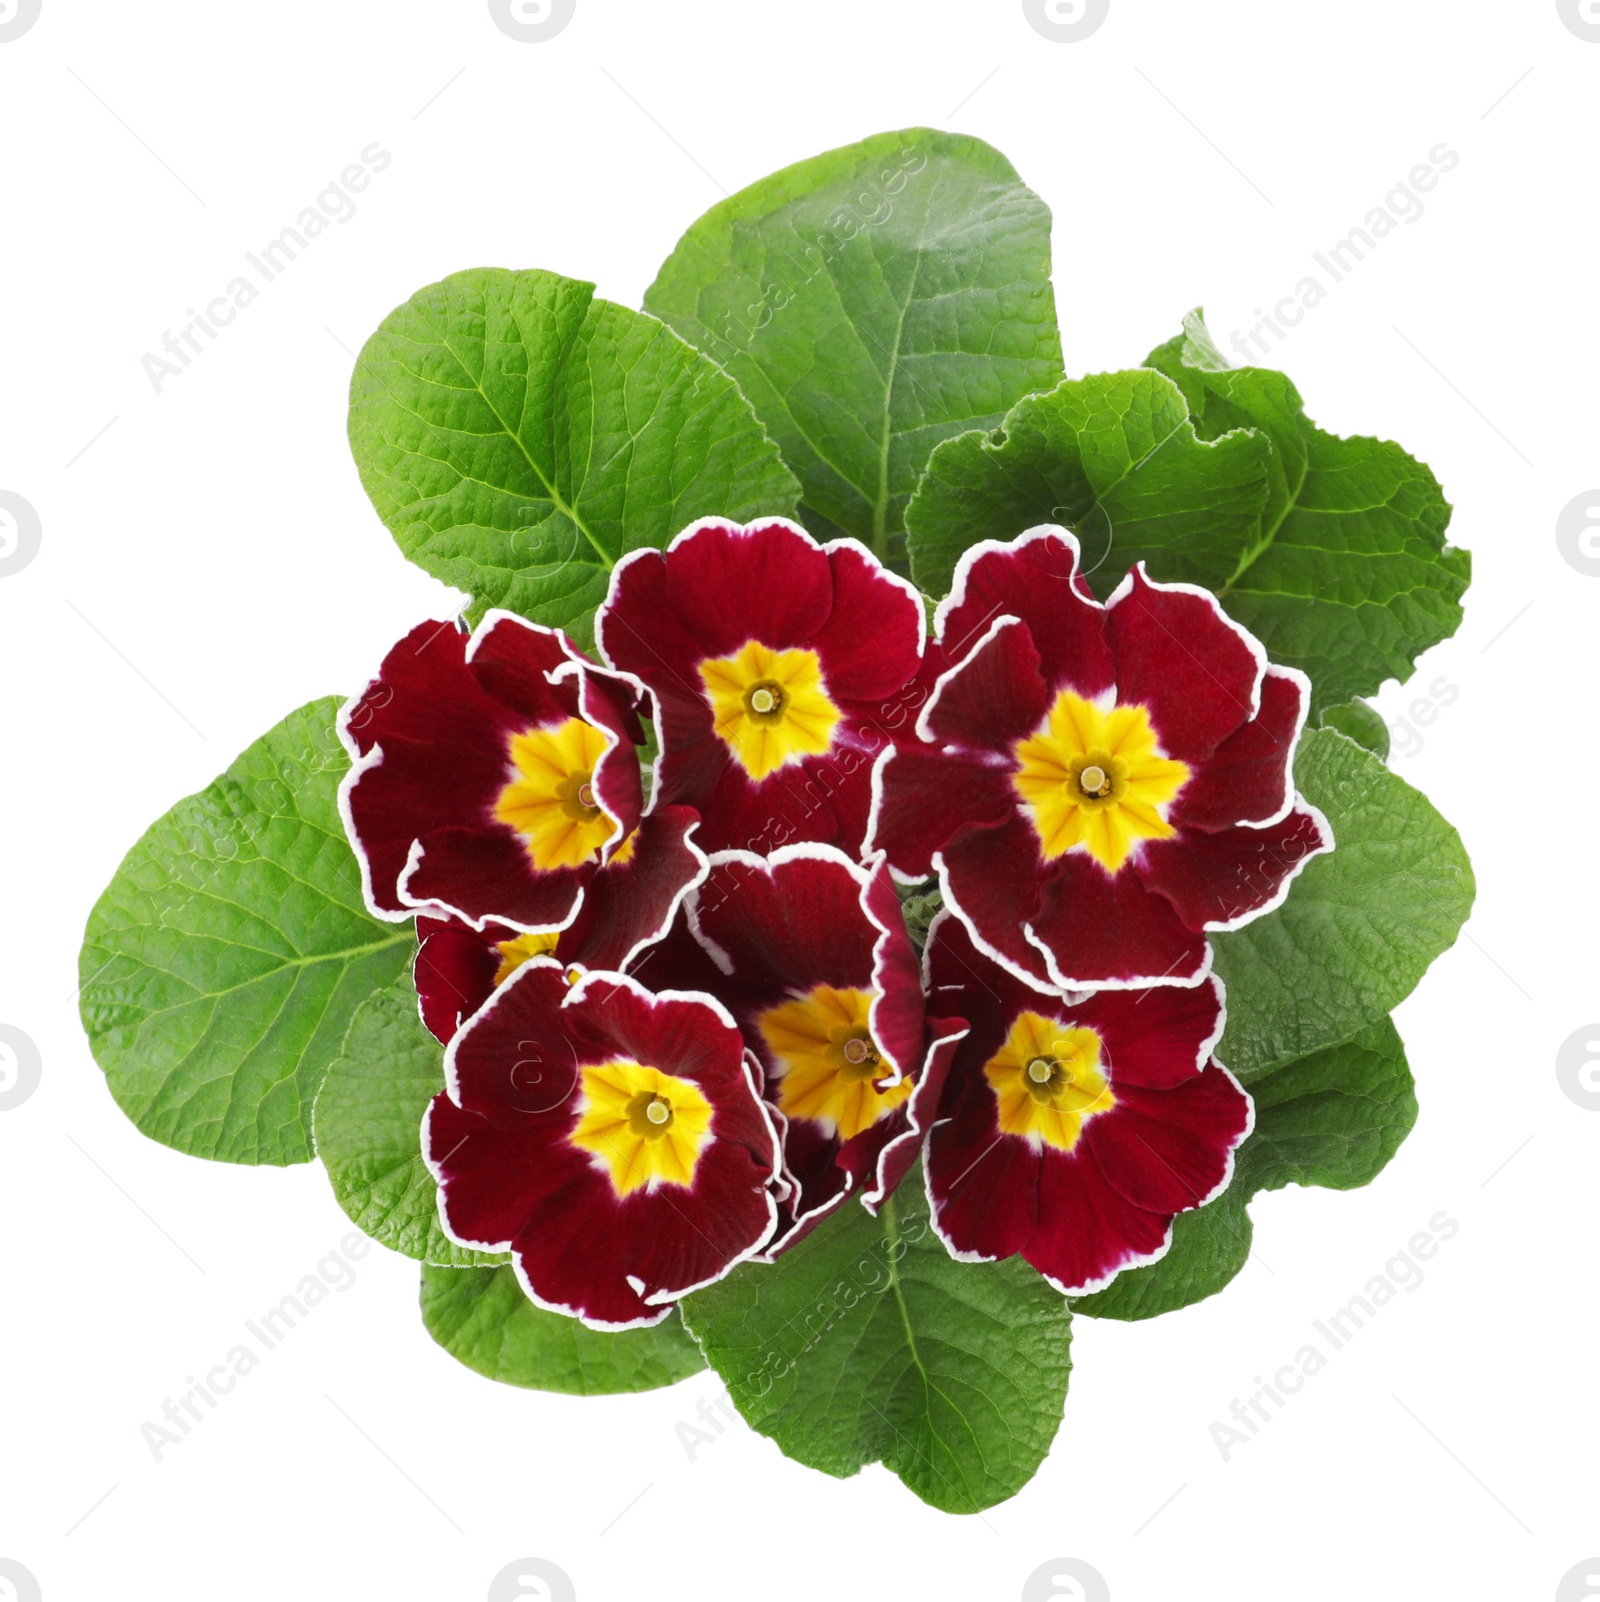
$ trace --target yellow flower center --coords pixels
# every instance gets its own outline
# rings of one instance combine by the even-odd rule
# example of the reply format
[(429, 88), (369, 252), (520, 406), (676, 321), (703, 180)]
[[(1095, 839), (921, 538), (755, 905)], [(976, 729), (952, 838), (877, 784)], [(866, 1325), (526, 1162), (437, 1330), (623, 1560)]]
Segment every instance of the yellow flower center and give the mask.
[(818, 655), (805, 649), (774, 651), (752, 639), (732, 656), (704, 660), (698, 668), (713, 712), (715, 730), (750, 777), (759, 781), (801, 757), (826, 753), (841, 714), (825, 690)]
[(1101, 1040), (1092, 1029), (1068, 1026), (1030, 1011), (1019, 1014), (1000, 1050), (986, 1063), (983, 1071), (996, 1096), (1000, 1130), (1024, 1138), (1037, 1148), (1045, 1143), (1062, 1150), (1072, 1150), (1086, 1120), (1110, 1109), (1116, 1101), (1100, 1068)]
[(820, 985), (805, 995), (768, 1008), (758, 1019), (759, 1029), (778, 1067), (778, 1105), (787, 1117), (811, 1119), (823, 1125), (828, 1134), (846, 1141), (868, 1128), (912, 1095), (913, 1086), (907, 1079), (888, 1087), (878, 1083), (892, 1072), (882, 1061), (869, 1029), (869, 1012), (874, 992)]
[(1017, 742), (1014, 751), (1018, 764), (1011, 781), (1038, 835), (1044, 857), (1050, 860), (1080, 846), (1112, 874), (1124, 865), (1137, 841), (1170, 837), (1175, 832), (1164, 812), (1190, 777), (1188, 765), (1164, 756), (1145, 707), (1134, 703), (1103, 709), (1068, 690), (1059, 693), (1043, 725), (1035, 734)]
[(607, 1175), (618, 1198), (642, 1188), (656, 1189), (660, 1184), (691, 1185), (698, 1156), (708, 1141), (713, 1109), (701, 1089), (691, 1082), (637, 1062), (619, 1059), (581, 1069), (580, 1119), (568, 1139), (589, 1154)]
[(570, 718), (558, 726), (532, 730), (510, 737), (509, 759), (516, 776), (501, 790), (493, 815), (520, 834), (535, 868), (543, 871), (574, 867), (591, 859), (610, 838), (615, 825), (597, 803), (593, 788), (593, 770), (608, 746), (602, 732), (579, 718)]
[(496, 988), (533, 957), (552, 953), (559, 941), (560, 931), (549, 931), (541, 933), (523, 934), (509, 940), (498, 942), (497, 947), (501, 960), (494, 978)]

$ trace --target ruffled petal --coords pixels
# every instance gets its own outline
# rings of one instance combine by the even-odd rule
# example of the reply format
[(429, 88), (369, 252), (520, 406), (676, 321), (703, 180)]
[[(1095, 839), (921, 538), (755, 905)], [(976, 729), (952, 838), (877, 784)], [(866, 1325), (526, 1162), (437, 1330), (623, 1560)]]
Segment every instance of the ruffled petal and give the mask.
[(951, 596), (938, 608), (939, 641), (952, 660), (959, 661), (1002, 615), (1024, 622), (1040, 657), (1042, 675), (1052, 695), (1067, 688), (1092, 701), (1113, 687), (1114, 678), (1111, 654), (1105, 635), (1106, 617), (1079, 573), (1079, 549), (1076, 537), (1064, 529), (1041, 526), (1006, 544), (989, 541), (970, 548), (957, 566)]
[(1163, 1254), (1170, 1240), (1172, 1214), (1139, 1208), (1128, 1202), (1107, 1180), (1089, 1154), (1076, 1150), (1070, 1153), (1048, 1152), (1041, 1161), (1038, 1188), (1038, 1226), (1022, 1251), (1023, 1257), (1067, 1296), (1102, 1288), (1118, 1271), (1148, 1262)]
[(923, 645), (924, 617), (920, 596), (908, 583), (889, 572), (870, 552), (852, 540), (838, 540), (825, 547), (832, 577), (832, 601), (827, 623), (805, 642), (823, 658), (829, 691), (840, 700), (870, 703), (894, 700), (917, 675)]
[[(420, 944), (413, 971), (423, 1022), (441, 1042), (448, 1044), (464, 1020), (474, 1014), (493, 991), (501, 960), (493, 937), (454, 920), (419, 918), (417, 926)], [(500, 938), (514, 938), (516, 931), (505, 928)]]
[(1209, 970), (1210, 954), (1203, 935), (1188, 925), (1166, 897), (1149, 889), (1134, 870), (1109, 874), (1084, 852), (1073, 852), (1060, 859), (1043, 888), (1039, 910), (1027, 920), (1027, 936), (1038, 962), (1046, 966), (1045, 980), (1066, 989), (1103, 985), (1123, 987), (1196, 983)]
[(1118, 702), (1145, 705), (1166, 756), (1192, 764), (1210, 758), (1224, 740), (1257, 714), (1259, 688), (1267, 663), (1264, 650), (1247, 632), (1227, 618), (1211, 593), (1189, 586), (1159, 584), (1147, 579), (1141, 562), (1132, 569), (1107, 605), (1107, 635), (1114, 658)]
[(1261, 829), (1242, 827), (1216, 831), (1184, 830), (1170, 839), (1150, 842), (1136, 871), (1143, 883), (1168, 901), (1185, 925), (1194, 930), (1238, 927), (1280, 903), (1292, 880), (1309, 859), (1333, 848), (1331, 831), (1321, 813), (1301, 802), (1282, 821)]
[(999, 825), (964, 828), (936, 858), (945, 904), (961, 918), (978, 947), (1027, 982), (1051, 988), (1051, 977), (1042, 952), (1027, 936), (1027, 927), (1041, 918), (1041, 895), (1056, 879), (1045, 879), (1035, 829), (1013, 809), (1011, 817)]
[(1102, 1037), (1104, 1061), (1119, 1093), (1128, 1086), (1157, 1091), (1174, 1088), (1200, 1075), (1224, 1029), (1225, 1013), (1221, 981), (1213, 976), (1191, 987), (1165, 986), (1142, 990), (1100, 990), (1084, 998), (1074, 1007), (1074, 1020), (1094, 1030)]
[(998, 618), (968, 654), (940, 680), (919, 722), (919, 732), (939, 747), (953, 746), (968, 751), (989, 751), (1010, 762), (1015, 744), (1035, 732), (1050, 709), (1051, 695), (1040, 672), (1041, 658), (1027, 625), (1013, 618)]
[(1294, 802), (1292, 760), (1309, 704), (1309, 682), (1297, 671), (1271, 665), (1262, 681), (1260, 714), (1227, 737), (1210, 758), (1195, 767), (1170, 812), (1170, 820), (1179, 827), (1219, 830), (1241, 823), (1259, 827), (1280, 819)]
[(685, 896), (704, 879), (708, 862), (694, 839), (700, 820), (691, 808), (664, 805), (642, 818), (636, 830), (595, 874), (588, 887), (578, 918), (562, 935), (556, 949), (557, 960), (593, 968), (629, 970), (641, 953), (666, 935)]
[(868, 852), (884, 851), (894, 871), (910, 883), (934, 874), (934, 858), (963, 826), (1000, 826), (1017, 816), (1017, 799), (1007, 770), (951, 752), (942, 754), (927, 745), (895, 745), (879, 757), (873, 783), (875, 793), (865, 847)]
[(1143, 1210), (1173, 1215), (1202, 1205), (1218, 1191), (1231, 1173), (1232, 1153), (1252, 1124), (1251, 1101), (1227, 1072), (1213, 1064), (1172, 1089), (1157, 1091), (1113, 1081), (1118, 1103), (1111, 1113), (1088, 1121), (1082, 1139), (1083, 1152), (1091, 1156), (1109, 1185), (1131, 1204)]
[(833, 573), (826, 552), (797, 525), (777, 518), (743, 527), (712, 518), (694, 526), (675, 539), (664, 557), (667, 602), (697, 642), (701, 656), (717, 657), (734, 652), (753, 636), (777, 650), (808, 641), (826, 627), (834, 602)]
[(962, 1260), (991, 1260), (1009, 1257), (1024, 1249), (1038, 1228), (1042, 1155), (1023, 1141), (1003, 1134), (998, 1127), (994, 1098), (979, 1073), (947, 1082), (944, 1113), (929, 1137), (926, 1161), (926, 1180), (935, 1226), (951, 1253)]

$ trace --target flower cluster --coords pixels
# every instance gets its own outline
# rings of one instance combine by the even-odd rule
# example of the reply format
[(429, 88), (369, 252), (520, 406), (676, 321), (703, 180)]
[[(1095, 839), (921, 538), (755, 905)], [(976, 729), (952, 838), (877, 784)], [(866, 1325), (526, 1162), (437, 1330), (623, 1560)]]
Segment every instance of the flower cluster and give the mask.
[[(474, 632), (426, 624), (397, 644), (339, 724), (354, 759), (341, 801), (373, 913), (418, 924), (417, 988), (423, 1020), (445, 1046), (446, 1083), (421, 1131), (446, 1233), (464, 1245), (509, 1253), (532, 1300), (610, 1330), (657, 1322), (682, 1297), (749, 1259), (771, 1260), (852, 1197), (874, 1211), (920, 1157), (940, 1237), (964, 1260), (1021, 1255), (1066, 1293), (1080, 1293), (1165, 1250), (1174, 1216), (1219, 1192), (1252, 1121), (1251, 1101), (1212, 1055), (1224, 1018), (1206, 936), (1274, 907), (1303, 863), (1333, 845), (1323, 818), (1294, 795), (1291, 763), (1309, 692), (1200, 591), (1132, 574), (1103, 607), (1081, 579), (1074, 537), (1053, 527), (968, 552), (928, 639), (922, 597), (851, 539), (820, 545), (793, 523), (707, 521), (618, 563), (596, 622), (597, 662), (555, 630), (492, 611)], [(937, 879), (944, 903), (919, 964), (895, 888)]]

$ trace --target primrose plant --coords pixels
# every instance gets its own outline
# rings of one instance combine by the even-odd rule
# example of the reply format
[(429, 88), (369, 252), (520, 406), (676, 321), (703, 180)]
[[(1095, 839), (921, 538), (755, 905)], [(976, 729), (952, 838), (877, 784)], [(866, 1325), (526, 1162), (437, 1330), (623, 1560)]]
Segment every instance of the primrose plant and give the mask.
[(1129, 370), (1067, 378), (1054, 314), (1048, 211), (998, 152), (970, 137), (910, 129), (801, 162), (718, 205), (687, 230), (636, 313), (548, 270), (471, 269), (422, 290), (383, 320), (355, 364), (348, 434), (366, 491), (405, 556), (471, 598), (462, 620), (418, 622), (357, 692), (297, 709), (138, 841), (91, 915), (82, 957), (84, 1023), (114, 1098), (143, 1132), (188, 1154), (241, 1163), (323, 1162), (338, 1202), (368, 1236), (420, 1263), (422, 1319), (441, 1347), (494, 1380), (569, 1393), (646, 1390), (713, 1366), (742, 1416), (797, 1461), (839, 1476), (881, 1461), (931, 1505), (970, 1513), (1017, 1493), (1048, 1453), (1064, 1412), (1072, 1318), (1149, 1319), (1220, 1291), (1246, 1262), (1253, 1195), (1286, 1185), (1361, 1186), (1391, 1159), (1417, 1115), (1411, 1074), (1390, 1013), (1454, 939), (1474, 894), (1470, 865), (1451, 826), (1385, 764), (1384, 726), (1364, 700), (1458, 627), (1470, 561), (1445, 541), (1449, 509), (1432, 474), (1392, 443), (1324, 434), (1280, 372), (1227, 364), (1198, 314)]

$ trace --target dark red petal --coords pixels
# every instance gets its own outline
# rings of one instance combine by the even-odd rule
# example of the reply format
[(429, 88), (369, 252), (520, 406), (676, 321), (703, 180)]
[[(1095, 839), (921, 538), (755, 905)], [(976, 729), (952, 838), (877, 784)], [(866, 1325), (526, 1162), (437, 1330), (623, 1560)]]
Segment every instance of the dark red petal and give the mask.
[(631, 975), (653, 992), (672, 991), (697, 991), (713, 994), (736, 1011), (727, 998), (732, 983), (690, 932), (686, 912), (681, 906), (665, 939), (652, 945), (636, 958), (630, 970)]
[[(401, 898), (398, 887), (414, 840), (431, 829), (486, 820), (506, 779), (508, 737), (528, 725), (520, 715), (488, 697), (465, 662), (467, 639), (449, 623), (421, 625), (388, 652), (377, 679), (341, 712), (340, 731), (359, 759), (341, 788), (341, 801), (373, 909), (393, 917), (408, 917), (414, 909)], [(566, 716), (551, 700), (550, 717)]]
[(1027, 627), (1040, 654), (1043, 677), (1052, 694), (1066, 687), (1091, 700), (1113, 687), (1114, 678), (1110, 651), (1105, 638), (1105, 611), (1092, 599), (1078, 571), (1079, 552), (1076, 538), (1065, 530), (1040, 528), (1004, 544), (986, 541), (966, 552), (957, 567), (952, 594), (939, 608), (939, 640), (952, 660), (960, 660), (1002, 614), (1020, 619)]
[(463, 1026), (451, 1042), (444, 1061), (449, 1095), (459, 1106), (507, 1129), (537, 1124), (532, 1138), (561, 1143), (575, 1120), (581, 1061), (600, 1061), (595, 1041), (581, 1027), (581, 1022), (562, 1013), (570, 990), (560, 964), (543, 956), (525, 963)]
[(903, 910), (886, 862), (880, 856), (867, 865), (868, 883), (863, 899), (863, 910), (880, 931), (874, 949), (873, 987), (878, 993), (871, 1010), (871, 1030), (888, 1058), (903, 1074), (912, 1070), (925, 1051), (924, 1010), (920, 960), (906, 930)]
[(453, 1240), (488, 1250), (505, 1250), (523, 1231), (529, 1219), (544, 1202), (586, 1182), (590, 1172), (585, 1155), (554, 1135), (545, 1122), (528, 1120), (501, 1125), (478, 1113), (465, 1111), (442, 1092), (432, 1103), (422, 1128), (423, 1153), (440, 1186), (440, 1217)]
[(1112, 876), (1083, 851), (1073, 851), (1060, 858), (1044, 887), (1039, 912), (1029, 920), (1028, 937), (1041, 956), (1048, 952), (1048, 979), (1065, 990), (1107, 984), (1121, 987), (1195, 983), (1209, 970), (1210, 952), (1202, 934), (1187, 926), (1169, 900), (1148, 888), (1131, 866)]
[(743, 1147), (718, 1138), (701, 1150), (691, 1188), (669, 1185), (617, 1199), (606, 1177), (593, 1169), (531, 1213), (512, 1245), (522, 1275), (535, 1297), (545, 1305), (572, 1312), (592, 1323), (626, 1325), (656, 1321), (661, 1305), (717, 1279), (765, 1244), (777, 1214), (762, 1171)]
[(517, 727), (534, 726), (577, 714), (576, 681), (552, 683), (549, 677), (571, 664), (586, 661), (561, 631), (538, 625), (511, 613), (497, 610), (488, 613), (467, 648), (467, 658), (476, 681), (493, 700), (517, 715)]
[(1251, 1101), (1227, 1072), (1214, 1064), (1169, 1091), (1113, 1084), (1118, 1103), (1108, 1112), (1086, 1122), (1080, 1144), (1110, 1185), (1129, 1202), (1142, 1209), (1171, 1215), (1205, 1204), (1230, 1175), (1232, 1153), (1252, 1125)]
[(556, 953), (561, 962), (605, 969), (625, 970), (642, 951), (665, 936), (684, 897), (703, 879), (707, 860), (692, 838), (700, 820), (690, 807), (660, 807), (640, 821), (630, 854), (624, 863), (613, 858), (597, 871), (590, 882), (577, 920), (562, 934)]
[(1186, 925), (1195, 930), (1236, 927), (1278, 904), (1298, 871), (1310, 858), (1333, 848), (1332, 835), (1321, 813), (1301, 802), (1281, 822), (1259, 829), (1241, 827), (1212, 832), (1185, 829), (1167, 840), (1149, 842), (1136, 871), (1145, 884), (1168, 900)]
[(776, 520), (743, 528), (720, 521), (704, 522), (676, 538), (666, 554), (666, 599), (698, 644), (702, 656), (717, 657), (735, 653), (753, 638), (776, 650), (793, 647), (817, 634), (827, 622), (833, 603), (833, 578), (827, 555), (809, 535), (792, 523)]
[(1025, 1010), (1044, 1011), (1059, 1010), (1066, 1005), (1060, 994), (1024, 982), (977, 949), (965, 925), (947, 910), (940, 911), (930, 925), (924, 960), (927, 1009), (930, 1018), (966, 1020), (971, 1035), (961, 1049), (959, 1062), (980, 1065), (999, 1048), (1016, 1016)]
[[(785, 1174), (795, 1189), (780, 1207), (780, 1222), (763, 1250), (763, 1260), (770, 1261), (796, 1245), (850, 1196), (856, 1178), (839, 1163), (841, 1144), (812, 1119), (785, 1121), (783, 1140)], [(873, 1133), (867, 1130), (858, 1140)]]
[(609, 744), (596, 763), (592, 781), (596, 801), (616, 822), (620, 828), (606, 848), (607, 858), (637, 825), (644, 807), (638, 745), (643, 739), (633, 707), (633, 689), (623, 677), (596, 669), (579, 669), (580, 716), (609, 737)]
[(1192, 987), (1164, 986), (1135, 990), (1100, 990), (1088, 996), (1072, 1007), (1072, 1022), (1095, 1030), (1102, 1039), (1104, 1065), (1118, 1094), (1127, 1085), (1165, 1091), (1194, 1078), (1203, 1070), (1222, 1032), (1225, 1020), (1221, 983), (1214, 976)]
[(832, 604), (826, 623), (804, 645), (818, 653), (828, 693), (835, 699), (871, 703), (892, 701), (917, 676), (924, 634), (924, 613), (919, 594), (904, 580), (887, 571), (870, 552), (852, 540), (838, 540), (825, 547), (832, 580)]
[[(788, 764), (758, 784), (734, 760), (724, 763), (715, 784), (697, 803), (703, 819), (700, 842), (707, 851), (746, 849), (767, 854), (788, 843), (807, 841), (833, 843), (853, 854), (859, 851), (870, 808), (874, 746), (851, 747), (860, 741), (847, 723), (835, 730), (834, 747), (829, 753)], [(664, 779), (674, 794), (690, 792), (695, 786), (682, 782), (671, 758), (663, 766)]]
[[(418, 931), (421, 941), (414, 966), (414, 980), (419, 998), (421, 1015), (426, 1026), (442, 1042), (449, 1043), (464, 1019), (475, 1013), (492, 992), (500, 958), (491, 937), (453, 920), (418, 918)], [(501, 938), (512, 938), (516, 932), (507, 928)]]
[(1004, 1134), (998, 1129), (995, 1098), (980, 1073), (969, 1080), (929, 1137), (926, 1161), (927, 1184), (936, 1228), (953, 1255), (969, 1260), (1005, 1258), (1023, 1249), (1036, 1231), (1042, 1158), (1025, 1140)]
[(1054, 700), (1040, 672), (1040, 654), (1026, 625), (1012, 617), (996, 620), (967, 656), (939, 682), (919, 722), (919, 732), (939, 746), (953, 745), (973, 751), (991, 751), (1011, 763), (1016, 742), (1033, 734), (1043, 722)]
[(1261, 713), (1225, 739), (1211, 758), (1197, 764), (1168, 815), (1178, 827), (1218, 830), (1242, 823), (1261, 826), (1281, 817), (1293, 803), (1292, 759), (1309, 703), (1309, 682), (1297, 671), (1270, 665), (1261, 684)]
[(788, 847), (769, 860), (745, 852), (713, 857), (707, 878), (690, 903), (690, 919), (696, 933), (726, 971), (748, 985), (776, 997), (807, 992), (819, 984), (865, 988), (872, 984), (874, 947), (880, 933), (863, 911), (864, 876), (843, 854), (823, 845)]
[(709, 652), (673, 610), (668, 596), (667, 559), (661, 551), (646, 549), (629, 554), (614, 569), (608, 596), (596, 616), (596, 638), (608, 664), (637, 678), (651, 693), (661, 755), (655, 795), (659, 802), (692, 801), (708, 791), (726, 759), (726, 747), (713, 736), (713, 718), (697, 665)]
[(935, 855), (945, 848), (957, 832), (967, 825), (998, 826), (1018, 817), (1018, 800), (1010, 781), (1010, 770), (953, 754), (941, 754), (929, 745), (896, 745), (879, 757), (875, 772), (873, 814), (864, 847), (868, 852), (884, 851), (894, 870), (909, 882), (932, 876)]
[(1164, 1251), (1170, 1239), (1171, 1215), (1137, 1208), (1112, 1187), (1083, 1149), (1082, 1141), (1072, 1152), (1047, 1151), (1042, 1160), (1039, 1181), (1039, 1225), (1023, 1250), (1023, 1257), (1067, 1294), (1079, 1294), (1102, 1286), (1119, 1270), (1152, 1260)]
[(446, 909), (473, 923), (496, 918), (528, 928), (564, 928), (576, 915), (584, 888), (594, 873), (593, 865), (539, 872), (533, 869), (523, 844), (509, 829), (439, 828), (420, 837), (414, 865), (401, 879), (401, 889), (412, 905)]
[(1225, 616), (1213, 595), (1189, 586), (1156, 584), (1147, 578), (1140, 563), (1133, 568), (1108, 603), (1107, 635), (1114, 658), (1118, 702), (1145, 705), (1166, 755), (1192, 764), (1210, 757), (1228, 736), (1257, 714), (1259, 686), (1267, 663), (1264, 651), (1252, 637)]
[(967, 1031), (961, 1020), (941, 1019), (929, 1022), (930, 1041), (924, 1062), (915, 1075), (916, 1086), (909, 1100), (872, 1128), (843, 1146), (838, 1163), (854, 1175), (863, 1203), (871, 1213), (899, 1186), (923, 1149), (928, 1133), (935, 1121), (955, 1055)]
[(1000, 825), (964, 828), (936, 858), (945, 904), (962, 919), (978, 948), (1026, 981), (1049, 987), (1052, 980), (1041, 952), (1027, 937), (1026, 926), (1042, 916), (1041, 888), (1053, 884), (1040, 860), (1037, 836), (1030, 823), (1013, 809), (1010, 818)]

